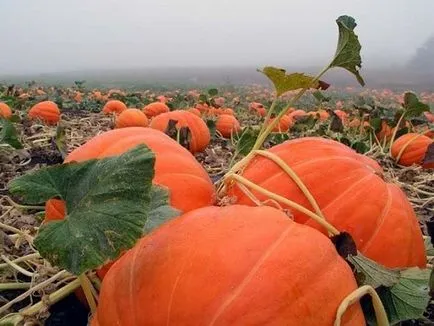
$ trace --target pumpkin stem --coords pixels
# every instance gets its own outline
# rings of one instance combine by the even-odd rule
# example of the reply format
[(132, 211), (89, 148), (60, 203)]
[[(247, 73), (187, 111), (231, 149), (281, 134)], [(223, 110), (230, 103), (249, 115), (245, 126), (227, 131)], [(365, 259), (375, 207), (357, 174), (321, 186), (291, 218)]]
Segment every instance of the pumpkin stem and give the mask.
[(78, 278), (79, 280), (89, 306), (92, 313), (93, 314), (95, 313), (97, 306), (95, 299), (96, 292), (92, 284), (85, 274), (81, 274)]
[(388, 319), (385, 309), (381, 300), (374, 288), (372, 286), (364, 285), (351, 293), (343, 300), (338, 308), (335, 321), (334, 326), (340, 326), (342, 317), (348, 308), (349, 306), (353, 304), (359, 300), (365, 295), (369, 294), (371, 296), (376, 318), (377, 324), (379, 326), (386, 326), (390, 325)]
[(280, 157), (275, 154), (268, 151), (259, 150), (255, 152), (255, 154), (263, 156), (271, 160), (275, 163), (293, 180), (303, 193), (306, 197), (314, 209), (317, 215), (324, 219), (325, 219), (318, 204), (313, 196), (303, 182), (291, 167), (288, 166), (285, 161), (283, 161)]
[(239, 175), (233, 173), (225, 177), (229, 180), (234, 180), (241, 184), (254, 190), (278, 202), (280, 202), (308, 216), (314, 220), (319, 224), (325, 228), (330, 234), (335, 235), (340, 233), (336, 228), (320, 216), (314, 213), (302, 206), (297, 203), (290, 200), (274, 193), (257, 185), (249, 180)]
[(47, 301), (53, 304), (61, 300), (70, 294), (75, 290), (80, 287), (80, 279), (76, 279), (63, 287), (50, 294), (47, 298), (47, 300), (42, 300), (35, 304), (25, 309), (17, 314), (13, 314), (5, 316), (4, 318), (0, 320), (0, 323), (6, 325), (13, 324), (11, 325), (16, 325), (23, 320), (24, 320), (24, 316), (31, 316), (36, 314), (45, 308), (46, 308), (46, 303)]
[(398, 129), (401, 124), (401, 123), (405, 116), (405, 112), (404, 112), (399, 119), (397, 124), (395, 128), (394, 129), (390, 142), (389, 151), (389, 156), (391, 156), (392, 150), (392, 146), (394, 142), (396, 135), (398, 131)]
[[(307, 90), (311, 88), (311, 86), (316, 84), (323, 75), (330, 69), (330, 65), (328, 65), (316, 76), (308, 86), (303, 88), (291, 99), (286, 108), (281, 111), (277, 116), (265, 129), (261, 131), (251, 151), (259, 150), (268, 136), (279, 122), (280, 120), (287, 112), (304, 94)], [(269, 112), (270, 116), (272, 114)], [(266, 124), (264, 122), (264, 127)], [(277, 101), (277, 98), (274, 100)], [(270, 109), (271, 112), (271, 106)]]

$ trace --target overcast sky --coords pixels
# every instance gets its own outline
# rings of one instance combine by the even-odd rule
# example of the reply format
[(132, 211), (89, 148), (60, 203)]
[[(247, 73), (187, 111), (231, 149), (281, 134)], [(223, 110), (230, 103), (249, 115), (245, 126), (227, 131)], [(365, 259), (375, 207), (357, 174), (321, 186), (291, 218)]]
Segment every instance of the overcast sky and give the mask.
[(363, 47), (364, 67), (369, 68), (381, 63), (404, 63), (414, 52), (434, 31), (434, 0), (332, 0), (328, 1), (308, 0), (72, 0), (0, 0), (0, 46), (0, 74), (64, 71), (87, 69), (157, 66), (186, 66), (249, 65), (260, 66), (267, 64), (284, 66), (301, 65), (324, 65), (334, 52), (337, 38), (336, 18), (343, 14), (352, 15), (358, 23), (357, 32)]

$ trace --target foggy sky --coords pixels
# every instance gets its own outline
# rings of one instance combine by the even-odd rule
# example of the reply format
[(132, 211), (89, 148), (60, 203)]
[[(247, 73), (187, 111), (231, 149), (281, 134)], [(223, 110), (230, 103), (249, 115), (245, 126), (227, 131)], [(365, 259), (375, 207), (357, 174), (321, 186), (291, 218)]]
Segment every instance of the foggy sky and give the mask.
[(218, 66), (222, 65), (261, 66), (268, 64), (281, 66), (306, 65), (325, 65), (336, 50), (337, 30), (335, 20), (339, 15), (346, 14), (353, 16), (358, 24), (356, 31), (363, 46), (362, 53), (365, 67), (369, 68), (381, 64), (403, 64), (434, 31), (434, 0), (332, 0), (328, 1), (308, 0), (84, 0), (0, 0), (0, 42), (1, 46), (0, 63), (0, 75), (93, 69), (161, 66)]

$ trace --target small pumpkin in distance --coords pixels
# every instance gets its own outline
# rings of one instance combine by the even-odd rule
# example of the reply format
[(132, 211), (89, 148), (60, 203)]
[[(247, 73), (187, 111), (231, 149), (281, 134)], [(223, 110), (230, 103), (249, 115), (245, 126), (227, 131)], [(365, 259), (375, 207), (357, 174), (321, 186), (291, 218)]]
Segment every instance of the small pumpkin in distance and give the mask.
[(116, 117), (115, 126), (116, 128), (135, 127), (147, 127), (149, 123), (148, 119), (144, 113), (141, 110), (133, 108), (130, 108), (123, 111)]
[[(343, 299), (357, 288), (356, 281), (349, 266), (337, 253), (330, 240), (319, 232), (311, 228), (295, 223), (282, 211), (267, 206), (255, 207), (233, 205), (224, 207), (206, 207), (192, 211), (163, 225), (142, 239), (113, 265), (105, 277), (100, 294), (97, 312), (91, 322), (91, 326), (132, 326), (173, 324), (180, 325), (283, 325), (296, 326), (319, 325), (333, 325), (337, 310)], [(345, 312), (341, 325), (366, 325), (361, 306), (357, 301)], [(124, 286), (133, 282), (134, 286)]]
[(291, 112), (286, 115), (291, 118), (291, 120), (295, 121), (296, 120), (298, 119), (296, 118), (302, 117), (308, 115), (304, 110), (295, 110)]
[(147, 105), (143, 108), (143, 110), (147, 117), (150, 118), (157, 116), (160, 114), (165, 113), (170, 111), (169, 107), (164, 103), (162, 102), (154, 102)]
[(12, 115), (12, 111), (10, 107), (6, 103), (0, 102), (0, 118), (2, 118), (9, 119)]
[[(408, 133), (401, 136), (395, 140), (392, 146), (391, 151), (392, 157), (396, 160), (398, 160), (398, 164), (405, 166), (417, 165), (421, 165), (429, 146), (433, 143), (433, 139), (425, 135), (414, 133)], [(426, 165), (425, 168), (434, 168), (434, 166)]]
[(60, 119), (60, 111), (56, 103), (49, 101), (45, 101), (38, 103), (31, 108), (28, 113), (28, 118), (32, 120), (36, 119), (40, 120), (49, 125), (55, 125)]
[(218, 116), (216, 123), (216, 129), (222, 136), (226, 138), (230, 138), (232, 135), (237, 133), (241, 130), (241, 126), (239, 122), (233, 115), (223, 114)]
[[(275, 132), (287, 132), (292, 125), (293, 125), (293, 121), (292, 118), (287, 115), (285, 115), (281, 117), (278, 123), (273, 129), (272, 131)], [(275, 119), (270, 119), (269, 124), (271, 124), (274, 120)]]
[(182, 110), (174, 110), (176, 111), (167, 112), (159, 115), (153, 118), (150, 124), (151, 128), (166, 132), (170, 120), (177, 121), (176, 126), (178, 130), (183, 127), (187, 127), (189, 130), (191, 138), (188, 144), (188, 148), (192, 153), (201, 152), (205, 150), (209, 143), (211, 138), (209, 129), (205, 122), (199, 117), (190, 112)]
[(45, 222), (58, 220), (62, 220), (65, 217), (66, 213), (66, 206), (64, 201), (60, 199), (53, 198), (53, 199), (48, 200), (45, 205)]
[(127, 110), (127, 106), (121, 101), (117, 100), (109, 100), (104, 106), (102, 112), (107, 115), (109, 114), (113, 114), (114, 113), (118, 115), (122, 112), (126, 110)]

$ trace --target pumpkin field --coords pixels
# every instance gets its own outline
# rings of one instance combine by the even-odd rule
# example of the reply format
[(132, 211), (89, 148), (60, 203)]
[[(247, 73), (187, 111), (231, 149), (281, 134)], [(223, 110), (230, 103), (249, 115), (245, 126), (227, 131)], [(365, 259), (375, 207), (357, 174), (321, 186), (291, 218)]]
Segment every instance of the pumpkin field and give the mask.
[[(370, 88), (364, 81), (356, 23), (352, 17), (342, 16), (336, 20), (339, 35), (335, 56), (316, 77), (271, 66), (258, 69), (269, 85), (215, 86), (171, 89), (91, 88), (82, 80), (67, 87), (34, 83), (0, 85), (0, 325), (89, 325), (96, 326), (197, 325), (433, 325), (434, 199), (434, 93)], [(337, 88), (327, 82), (328, 70), (344, 69), (358, 81), (358, 87)]]

